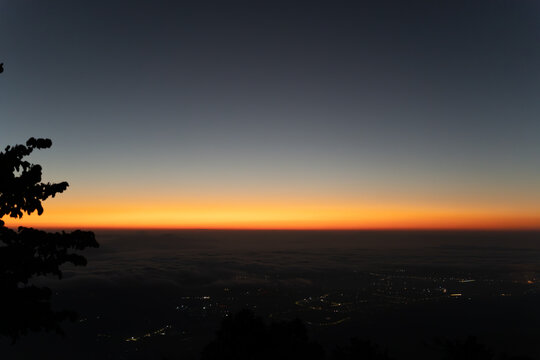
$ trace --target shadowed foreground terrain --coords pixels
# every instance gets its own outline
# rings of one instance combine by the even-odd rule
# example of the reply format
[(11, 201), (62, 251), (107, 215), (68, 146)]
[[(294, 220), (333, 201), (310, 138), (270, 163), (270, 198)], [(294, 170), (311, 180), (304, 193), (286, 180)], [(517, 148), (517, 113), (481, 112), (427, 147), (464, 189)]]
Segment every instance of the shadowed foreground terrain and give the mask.
[[(261, 318), (257, 318), (249, 310), (243, 310), (231, 318), (227, 318), (223, 321), (215, 339), (204, 348), (202, 354), (201, 360), (236, 359), (240, 360), (257, 359), (263, 360), (270, 359), (303, 359), (366, 360), (391, 360), (395, 358), (389, 356), (387, 351), (369, 340), (351, 338), (348, 344), (336, 347), (326, 356), (324, 348), (319, 344), (310, 340), (304, 324), (298, 319), (290, 321), (266, 324)], [(450, 360), (486, 360), (499, 359), (528, 360), (533, 359), (525, 356), (509, 356), (505, 353), (497, 355), (473, 336), (469, 336), (464, 339), (452, 340), (435, 338), (431, 343), (425, 343), (425, 348), (434, 352), (434, 358)]]
[(443, 359), (435, 340), (464, 342), (472, 335), (498, 359), (504, 354), (540, 359), (540, 311), (539, 306), (540, 242), (538, 232), (370, 232), (250, 231), (97, 231), (101, 249), (86, 249), (87, 267), (65, 266), (62, 281), (46, 278), (35, 279), (35, 284), (53, 288), (52, 303), (59, 309), (76, 307), (81, 316), (76, 323), (64, 323), (65, 337), (40, 333), (20, 338), (14, 346), (4, 341), (1, 346), (7, 359), (97, 359), (199, 359), (204, 348), (215, 340), (223, 318), (233, 317), (244, 308), (263, 319), (265, 325), (301, 320), (305, 327), (309, 344), (318, 343), (323, 349), (327, 358), (333, 356), (335, 347), (346, 349), (351, 346), (350, 339), (369, 340), (383, 353), (394, 359)]

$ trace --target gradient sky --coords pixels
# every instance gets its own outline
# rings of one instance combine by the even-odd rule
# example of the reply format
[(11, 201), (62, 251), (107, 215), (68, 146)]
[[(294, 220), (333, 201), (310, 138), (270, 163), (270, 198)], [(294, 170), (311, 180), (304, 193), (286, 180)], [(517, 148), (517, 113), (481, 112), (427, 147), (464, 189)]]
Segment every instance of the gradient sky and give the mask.
[(44, 166), (44, 180), (70, 182), (69, 191), (45, 203), (45, 214), (7, 223), (12, 225), (108, 227), (269, 228), (540, 228), (540, 1), (445, 1), (142, 1), (0, 0), (0, 58), (6, 69), (0, 77), (0, 146), (25, 142), (30, 136), (52, 138), (54, 148), (36, 153), (31, 160)]

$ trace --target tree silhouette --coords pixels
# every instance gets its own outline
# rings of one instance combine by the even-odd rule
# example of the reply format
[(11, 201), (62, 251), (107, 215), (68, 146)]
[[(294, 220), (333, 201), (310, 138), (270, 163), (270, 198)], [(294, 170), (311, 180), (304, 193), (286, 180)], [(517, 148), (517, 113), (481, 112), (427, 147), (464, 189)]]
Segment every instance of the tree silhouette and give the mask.
[(381, 350), (378, 345), (374, 343), (369, 340), (365, 340), (361, 339), (355, 337), (350, 339), (350, 346), (346, 347), (335, 347), (333, 354), (333, 359), (338, 360), (391, 360), (386, 351)]
[(483, 344), (478, 342), (477, 338), (474, 336), (469, 336), (462, 340), (458, 339), (454, 340), (449, 340), (435, 339), (431, 346), (441, 352), (443, 360), (490, 360), (494, 359), (494, 353)]
[(45, 149), (52, 146), (51, 140), (30, 138), (25, 145), (7, 146), (4, 152), (0, 152), (0, 328), (0, 336), (9, 336), (15, 341), (20, 335), (29, 331), (52, 330), (62, 333), (59, 323), (66, 319), (74, 319), (77, 315), (71, 311), (53, 312), (50, 301), (51, 289), (44, 287), (38, 287), (30, 283), (33, 277), (44, 275), (52, 275), (62, 278), (61, 265), (69, 262), (77, 266), (86, 266), (86, 258), (72, 251), (99, 246), (92, 232), (78, 230), (70, 233), (63, 232), (49, 233), (31, 228), (19, 227), (17, 231), (7, 228), (1, 218), (7, 215), (13, 218), (21, 218), (25, 212), (28, 215), (36, 211), (40, 216), (43, 212), (42, 201), (64, 191), (68, 186), (68, 182), (54, 183), (42, 183), (42, 169), (40, 165), (30, 163), (22, 159), (31, 154), (34, 149)]
[(318, 344), (309, 340), (305, 326), (300, 320), (282, 322), (266, 325), (261, 318), (256, 316), (249, 310), (243, 310), (234, 316), (223, 320), (220, 328), (215, 339), (203, 349), (201, 360), (224, 360), (233, 359), (237, 360), (304, 359), (325, 359), (324, 349)]

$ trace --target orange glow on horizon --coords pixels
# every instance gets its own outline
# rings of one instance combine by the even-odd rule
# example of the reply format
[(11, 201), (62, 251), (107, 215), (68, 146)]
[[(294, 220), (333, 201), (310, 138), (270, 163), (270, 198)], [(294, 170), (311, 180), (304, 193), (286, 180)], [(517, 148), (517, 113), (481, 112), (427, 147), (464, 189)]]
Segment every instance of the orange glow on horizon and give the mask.
[(239, 203), (232, 205), (221, 203), (184, 203), (177, 205), (155, 202), (145, 202), (141, 204), (110, 204), (106, 206), (96, 203), (87, 203), (83, 205), (58, 201), (47, 202), (43, 216), (31, 215), (19, 219), (3, 218), (8, 227), (26, 226), (40, 228), (95, 228), (198, 229), (269, 229), (328, 230), (379, 229), (383, 230), (402, 229), (499, 229), (536, 230), (540, 229), (540, 216), (540, 212), (496, 209), (476, 207), (458, 208), (446, 208), (424, 205), (409, 206), (405, 205), (385, 205), (369, 204), (361, 206), (350, 204), (309, 204), (303, 203), (281, 204), (279, 202), (263, 205), (252, 203)]

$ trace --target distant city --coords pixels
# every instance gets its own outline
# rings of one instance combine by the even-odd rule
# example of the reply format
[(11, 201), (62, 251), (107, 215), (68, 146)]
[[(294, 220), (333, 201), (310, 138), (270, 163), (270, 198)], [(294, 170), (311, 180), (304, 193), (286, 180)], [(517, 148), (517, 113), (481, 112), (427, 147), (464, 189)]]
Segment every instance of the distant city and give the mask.
[[(337, 327), (360, 320), (371, 312), (382, 312), (393, 309), (399, 309), (406, 311), (408, 306), (416, 304), (441, 302), (470, 302), (474, 300), (488, 300), (495, 297), (504, 298), (540, 294), (539, 274), (530, 272), (520, 273), (510, 273), (503, 276), (490, 276), (480, 273), (439, 274), (432, 271), (425, 273), (399, 268), (391, 271), (377, 272), (354, 272), (341, 275), (333, 287), (326, 278), (324, 290), (316, 286), (288, 287), (274, 285), (280, 281), (280, 274), (263, 274), (240, 272), (235, 276), (237, 281), (260, 282), (260, 286), (251, 285), (228, 287), (178, 298), (175, 306), (165, 310), (170, 314), (169, 321), (163, 323), (160, 328), (150, 327), (145, 331), (133, 332), (128, 336), (120, 336), (101, 331), (95, 334), (97, 341), (118, 344), (124, 341), (128, 346), (124, 348), (125, 353), (138, 352), (140, 345), (147, 345), (164, 336), (186, 344), (197, 339), (200, 324), (217, 324), (222, 319), (232, 315), (241, 309), (249, 309), (271, 322), (299, 318), (312, 329), (327, 327)], [(79, 326), (86, 326), (89, 322), (96, 323), (100, 321), (99, 317), (92, 319), (84, 317), (79, 320)], [(320, 279), (305, 278), (306, 283), (318, 284)]]

